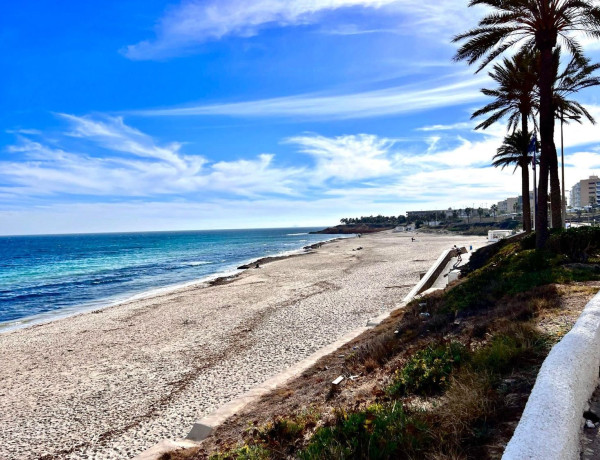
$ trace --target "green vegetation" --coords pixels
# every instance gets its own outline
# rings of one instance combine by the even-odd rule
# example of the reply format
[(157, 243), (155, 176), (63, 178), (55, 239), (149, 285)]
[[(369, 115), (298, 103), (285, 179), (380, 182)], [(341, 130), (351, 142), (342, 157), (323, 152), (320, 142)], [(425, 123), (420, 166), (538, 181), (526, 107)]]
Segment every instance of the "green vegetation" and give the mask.
[(251, 445), (245, 444), (245, 445), (237, 447), (222, 453), (218, 453), (210, 456), (210, 460), (266, 460), (272, 458), (270, 452), (270, 451), (259, 445)]
[(452, 342), (448, 344), (441, 344), (435, 347), (431, 345), (412, 356), (404, 367), (396, 372), (394, 383), (387, 389), (392, 396), (411, 394), (424, 395), (432, 395), (440, 392), (448, 385), (450, 375), (454, 369), (464, 363), (467, 353), (466, 348), (460, 342)]
[(447, 311), (456, 312), (489, 308), (500, 298), (524, 292), (538, 286), (554, 283), (569, 283), (575, 281), (587, 281), (600, 279), (600, 267), (593, 265), (573, 265), (572, 262), (585, 262), (600, 249), (600, 229), (590, 228), (581, 228), (557, 232), (552, 235), (548, 242), (549, 250), (539, 251), (532, 249), (525, 249), (535, 244), (535, 234), (525, 237), (520, 244), (507, 245), (487, 261), (485, 265), (473, 271), (467, 279), (453, 289), (447, 291), (444, 296), (444, 304)]
[(383, 404), (375, 404), (362, 411), (349, 412), (339, 411), (333, 425), (318, 429), (306, 448), (299, 453), (298, 457), (305, 460), (328, 459), (365, 459), (420, 458), (431, 441), (428, 424), (418, 416), (407, 414), (398, 402)]
[(376, 224), (379, 225), (394, 226), (402, 224), (406, 222), (406, 218), (404, 215), (394, 216), (381, 216), (383, 215), (374, 216), (362, 216), (358, 218), (344, 218), (340, 219), (340, 223), (346, 225)]
[[(542, 357), (548, 350), (550, 340), (527, 326), (518, 325), (507, 327), (493, 336), (485, 346), (475, 351), (457, 342), (437, 342), (414, 354), (406, 365), (396, 374), (388, 392), (392, 397), (391, 401), (372, 405), (363, 410), (349, 412), (339, 411), (333, 424), (318, 429), (305, 449), (298, 454), (299, 459), (392, 459), (440, 457), (459, 451), (476, 451), (486, 443), (490, 435), (489, 425), (499, 413), (503, 395), (502, 378), (512, 372), (513, 368)], [(443, 394), (438, 406), (429, 411), (408, 410), (402, 406), (402, 396), (424, 395)]]

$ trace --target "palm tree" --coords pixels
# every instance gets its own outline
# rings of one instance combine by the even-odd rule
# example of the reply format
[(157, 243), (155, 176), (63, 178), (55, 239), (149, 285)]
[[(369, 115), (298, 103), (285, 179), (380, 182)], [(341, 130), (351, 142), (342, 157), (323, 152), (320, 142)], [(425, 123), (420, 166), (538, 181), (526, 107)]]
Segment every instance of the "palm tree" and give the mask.
[[(600, 78), (592, 74), (600, 68), (600, 64), (590, 64), (590, 60), (583, 56), (573, 56), (564, 68), (560, 71), (561, 53), (561, 48), (557, 47), (553, 53), (554, 76), (553, 91), (553, 107), (555, 120), (574, 120), (581, 124), (582, 117), (595, 124), (594, 118), (581, 104), (576, 101), (567, 98), (585, 88), (600, 85)], [(552, 156), (550, 168), (550, 179), (552, 211), (552, 228), (563, 228), (562, 216), (562, 201), (558, 168), (558, 162), (556, 156)], [(553, 151), (557, 150), (553, 142)], [(561, 206), (556, 206), (559, 202)]]
[[(482, 93), (495, 99), (492, 102), (473, 113), (472, 118), (488, 115), (490, 116), (475, 128), (485, 129), (503, 118), (508, 117), (508, 130), (515, 130), (520, 123), (522, 133), (529, 133), (528, 119), (535, 121), (533, 114), (537, 104), (536, 97), (536, 90), (538, 75), (535, 54), (527, 50), (522, 50), (511, 59), (505, 58), (501, 64), (494, 65), (493, 71), (488, 74), (498, 85), (496, 90), (482, 89)], [(523, 207), (523, 227), (525, 232), (531, 232), (531, 213), (529, 200), (524, 200)], [(525, 165), (522, 171), (524, 181), (529, 185), (528, 169)], [(529, 142), (524, 142), (522, 146), (524, 158), (528, 156)], [(529, 195), (528, 188), (525, 196)]]
[(468, 207), (464, 210), (466, 217), (467, 215), (468, 223), (469, 225), (470, 223), (470, 215), (472, 214), (473, 208)]
[(493, 159), (492, 165), (503, 169), (508, 166), (515, 166), (515, 170), (520, 166), (522, 175), (522, 189), (521, 193), (523, 204), (523, 225), (525, 230), (527, 223), (531, 222), (530, 216), (529, 195), (529, 175), (528, 168), (531, 163), (533, 158), (528, 152), (529, 139), (531, 138), (532, 132), (524, 135), (522, 131), (517, 130), (505, 137), (503, 143), (497, 150), (497, 152)]
[(480, 207), (477, 210), (478, 216), (479, 214), (480, 222), (482, 221), (482, 218), (484, 214), (484, 209)]
[(600, 68), (600, 63), (590, 64), (590, 60), (584, 56), (573, 56), (562, 71), (558, 68), (560, 67), (561, 48), (557, 47), (554, 53), (554, 71), (556, 76), (553, 88), (553, 105), (555, 109), (555, 117), (560, 120), (561, 113), (565, 115), (565, 119), (574, 119), (580, 122), (579, 118), (584, 117), (588, 119), (594, 125), (595, 121), (591, 114), (579, 103), (573, 100), (566, 99), (570, 96), (586, 88), (600, 85), (600, 77), (592, 75)]
[(494, 219), (495, 222), (496, 220), (496, 216), (498, 211), (498, 207), (495, 203), (494, 205), (492, 205), (490, 209), (493, 215)]
[(536, 247), (542, 249), (545, 245), (549, 234), (547, 209), (549, 168), (552, 160), (551, 156), (556, 154), (552, 144), (554, 132), (553, 96), (552, 89), (554, 79), (553, 70), (553, 51), (559, 39), (563, 41), (571, 54), (575, 56), (581, 56), (582, 52), (580, 44), (572, 36), (572, 32), (582, 32), (595, 38), (600, 38), (600, 8), (594, 5), (594, 0), (471, 0), (468, 6), (481, 5), (492, 7), (493, 11), (480, 20), (478, 27), (455, 37), (453, 41), (467, 40), (456, 53), (455, 60), (466, 60), (470, 65), (482, 59), (478, 72), (505, 51), (521, 42), (526, 48), (538, 50), (540, 54), (539, 79), (539, 95), (540, 134), (542, 148), (540, 160), (540, 175), (538, 193), (538, 212), (536, 216)]

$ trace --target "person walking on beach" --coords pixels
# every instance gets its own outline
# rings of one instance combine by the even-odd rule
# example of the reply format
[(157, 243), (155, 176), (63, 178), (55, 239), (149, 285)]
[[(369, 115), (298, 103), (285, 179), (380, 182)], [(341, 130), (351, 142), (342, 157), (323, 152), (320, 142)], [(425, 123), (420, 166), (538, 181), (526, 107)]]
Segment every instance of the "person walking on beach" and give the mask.
[(455, 251), (455, 255), (457, 258), (457, 264), (461, 262), (462, 262), (462, 253), (461, 249), (460, 249), (455, 245), (454, 244), (453, 248)]

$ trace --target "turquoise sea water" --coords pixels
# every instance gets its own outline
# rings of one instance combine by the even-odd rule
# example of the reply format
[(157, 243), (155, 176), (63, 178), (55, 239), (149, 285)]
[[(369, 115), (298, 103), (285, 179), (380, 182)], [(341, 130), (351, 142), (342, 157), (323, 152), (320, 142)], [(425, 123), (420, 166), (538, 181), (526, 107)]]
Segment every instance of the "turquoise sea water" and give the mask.
[(91, 234), (0, 237), (0, 330), (15, 327), (33, 320), (46, 319), (90, 308), (107, 305), (145, 292), (232, 272), (241, 264), (266, 256), (280, 254), (301, 249), (305, 246), (341, 235), (311, 235), (312, 228), (277, 229)]

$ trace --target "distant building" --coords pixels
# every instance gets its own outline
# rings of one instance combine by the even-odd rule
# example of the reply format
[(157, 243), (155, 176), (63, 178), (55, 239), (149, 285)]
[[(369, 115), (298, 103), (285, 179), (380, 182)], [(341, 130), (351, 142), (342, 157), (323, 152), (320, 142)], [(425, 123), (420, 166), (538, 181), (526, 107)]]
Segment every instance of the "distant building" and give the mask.
[[(515, 203), (517, 203), (518, 212), (523, 212), (523, 199), (521, 195), (520, 196), (508, 198), (504, 200), (497, 203), (498, 209), (498, 214), (508, 214), (515, 213)], [(529, 191), (529, 202), (532, 214), (534, 209), (535, 204), (534, 199), (534, 195), (533, 191)]]
[(584, 207), (600, 203), (600, 178), (594, 175), (586, 179), (581, 180), (572, 187), (570, 194), (570, 205), (575, 208)]
[(413, 222), (417, 220), (425, 220), (429, 221), (432, 218), (436, 219), (442, 217), (448, 218), (453, 216), (453, 209), (449, 209), (445, 210), (434, 210), (412, 211), (407, 211), (407, 219), (409, 222)]
[(519, 197), (515, 197), (507, 198), (497, 203), (498, 209), (498, 214), (508, 214), (516, 212), (515, 207), (515, 203), (520, 211), (522, 208), (522, 196), (517, 196)]

